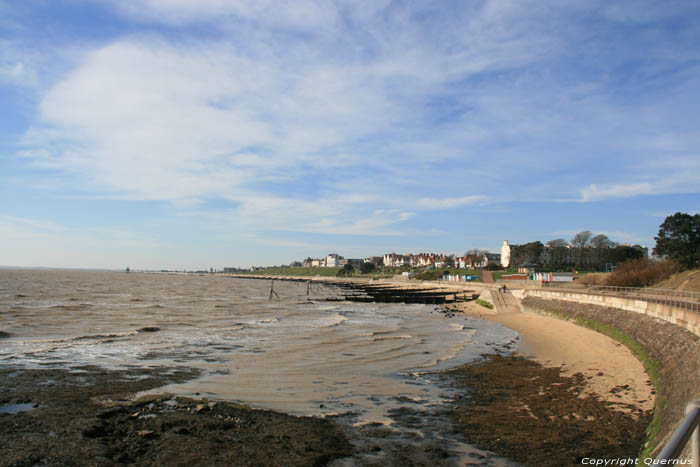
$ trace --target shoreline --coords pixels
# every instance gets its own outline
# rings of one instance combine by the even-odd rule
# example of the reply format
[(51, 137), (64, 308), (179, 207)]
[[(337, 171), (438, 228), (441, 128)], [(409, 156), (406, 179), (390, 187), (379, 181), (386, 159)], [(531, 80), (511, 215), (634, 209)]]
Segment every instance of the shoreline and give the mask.
[[(301, 455), (286, 465), (325, 465), (334, 459), (379, 459), (379, 465), (399, 465), (410, 460), (413, 465), (455, 465), (457, 452), (434, 440), (393, 440), (391, 430), (371, 425), (354, 429), (333, 418), (299, 417), (222, 402), (213, 402), (159, 395), (135, 402), (132, 395), (142, 390), (161, 387), (174, 380), (195, 378), (196, 369), (180, 368), (173, 373), (157, 368), (111, 371), (85, 366), (83, 374), (64, 370), (28, 370), (4, 366), (0, 368), (0, 406), (30, 404), (33, 409), (15, 414), (0, 414), (5, 426), (0, 432), (6, 441), (0, 451), (1, 465), (34, 464), (112, 465), (122, 459), (134, 464), (165, 465), (172, 462), (174, 450), (195, 461), (222, 466), (243, 455), (253, 465), (253, 459), (281, 459), (292, 445)], [(496, 313), (469, 301), (442, 307), (447, 316), (457, 313), (503, 324), (519, 333), (521, 343), (519, 355), (490, 355), (481, 360), (439, 374), (460, 394), (435, 413), (421, 414), (408, 404), (391, 416), (399, 425), (410, 427), (439, 420), (450, 433), (477, 447), (474, 460), (478, 460), (478, 450), (486, 450), (527, 465), (560, 465), (573, 463), (579, 457), (637, 455), (654, 404), (646, 373), (625, 347), (600, 334), (556, 318), (529, 313)], [(411, 287), (416, 284), (391, 281), (395, 284)], [(482, 458), (496, 458), (487, 451)], [(320, 435), (319, 431), (329, 433), (330, 439)], [(245, 441), (230, 443), (230, 437)], [(421, 283), (425, 287), (442, 285)]]
[[(564, 375), (571, 376), (581, 372), (587, 379), (586, 393), (597, 395), (600, 399), (613, 403), (636, 404), (643, 410), (654, 410), (655, 390), (642, 364), (627, 347), (600, 333), (554, 317), (531, 313), (497, 313), (473, 302), (450, 305), (448, 308), (477, 318), (499, 323), (517, 332), (521, 337), (520, 355), (533, 359), (545, 367), (559, 367)], [(621, 391), (613, 391), (617, 388), (626, 388)]]

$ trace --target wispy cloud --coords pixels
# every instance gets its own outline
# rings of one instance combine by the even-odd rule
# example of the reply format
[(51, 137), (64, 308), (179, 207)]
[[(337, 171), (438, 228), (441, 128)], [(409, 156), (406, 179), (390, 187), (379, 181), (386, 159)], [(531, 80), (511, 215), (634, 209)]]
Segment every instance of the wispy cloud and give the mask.
[(638, 184), (600, 186), (592, 184), (581, 190), (581, 201), (587, 202), (590, 201), (597, 201), (605, 199), (614, 198), (634, 197), (635, 196), (653, 194), (655, 189), (651, 183), (636, 183)]
[(676, 194), (683, 193), (700, 193), (700, 156), (685, 156), (679, 157), (674, 155), (658, 160), (652, 159), (637, 166), (633, 172), (633, 176), (638, 177), (643, 174), (649, 181), (621, 184), (606, 184), (602, 185), (592, 184), (583, 188), (580, 193), (580, 201), (588, 202), (619, 198), (629, 198), (647, 195)]
[(470, 195), (472, 196), (467, 196), (455, 198), (443, 198), (439, 199), (435, 198), (423, 198), (418, 200), (416, 204), (418, 208), (430, 210), (438, 209), (438, 210), (455, 208), (484, 202), (488, 200), (488, 197), (484, 195)]
[[(560, 213), (568, 204), (629, 200), (642, 196), (700, 194), (697, 118), (700, 68), (698, 7), (685, 2), (656, 5), (652, 2), (468, 2), (314, 1), (138, 0), (21, 4), (0, 0), (0, 85), (8, 97), (8, 126), (0, 125), (0, 170), (19, 187), (53, 197), (76, 192), (88, 200), (130, 201), (136, 207), (157, 205), (168, 226), (201, 219), (207, 236), (234, 229), (239, 239), (254, 234), (263, 241), (287, 231), (294, 238), (288, 246), (310, 244), (298, 233), (310, 236), (377, 235), (396, 241), (430, 232), (443, 210), (465, 215), (479, 211), (497, 227), (502, 206), (515, 216), (528, 217), (512, 204), (541, 203)], [(445, 237), (463, 238), (461, 227), (441, 227)], [(74, 18), (51, 14), (53, 8), (77, 14)], [(22, 134), (20, 151), (5, 149)], [(473, 241), (504, 236), (496, 230)], [(50, 41), (36, 34), (50, 29)], [(455, 215), (455, 223), (474, 217)]]

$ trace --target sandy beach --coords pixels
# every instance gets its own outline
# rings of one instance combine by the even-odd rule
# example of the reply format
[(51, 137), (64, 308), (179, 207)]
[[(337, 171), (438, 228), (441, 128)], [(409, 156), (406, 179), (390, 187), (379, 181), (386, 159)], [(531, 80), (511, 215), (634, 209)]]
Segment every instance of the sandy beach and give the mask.
[(466, 314), (502, 324), (518, 332), (521, 337), (520, 354), (531, 358), (546, 367), (559, 367), (564, 375), (584, 374), (586, 381), (585, 393), (597, 395), (601, 400), (620, 404), (621, 410), (626, 410), (625, 405), (629, 404), (637, 406), (643, 410), (652, 410), (654, 405), (654, 389), (642, 365), (627, 347), (604, 335), (564, 320), (532, 313), (499, 313), (472, 302), (458, 303), (452, 307)]
[(456, 385), (464, 387), (464, 396), (456, 400), (451, 416), (466, 438), (480, 448), (492, 451), (525, 465), (548, 466), (576, 465), (584, 458), (606, 459), (636, 458), (646, 439), (646, 428), (651, 420), (654, 403), (654, 390), (641, 364), (626, 347), (601, 334), (556, 318), (529, 313), (497, 313), (473, 302), (451, 305), (452, 310), (500, 323), (518, 332), (521, 337), (520, 351), (512, 355), (485, 356), (482, 361), (460, 367), (450, 372)]

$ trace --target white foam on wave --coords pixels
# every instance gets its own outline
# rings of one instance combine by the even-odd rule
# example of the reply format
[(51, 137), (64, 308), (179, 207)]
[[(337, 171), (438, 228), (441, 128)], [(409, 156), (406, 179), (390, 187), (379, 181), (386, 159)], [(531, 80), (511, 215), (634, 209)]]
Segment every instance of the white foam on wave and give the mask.
[(339, 314), (335, 314), (330, 320), (329, 322), (326, 322), (320, 325), (320, 327), (330, 327), (337, 326), (344, 322), (350, 320), (347, 317)]
[(387, 340), (404, 339), (413, 339), (414, 337), (409, 334), (405, 334), (407, 335), (387, 336), (375, 337), (371, 340), (374, 342), (379, 342)]

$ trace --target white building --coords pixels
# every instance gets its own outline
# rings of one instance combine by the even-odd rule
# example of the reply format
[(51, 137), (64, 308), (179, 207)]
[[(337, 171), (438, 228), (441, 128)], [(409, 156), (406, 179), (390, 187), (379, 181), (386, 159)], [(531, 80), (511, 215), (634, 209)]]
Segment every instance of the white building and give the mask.
[(325, 261), (325, 266), (328, 267), (339, 267), (341, 262), (344, 258), (341, 256), (337, 254), (328, 254)]

